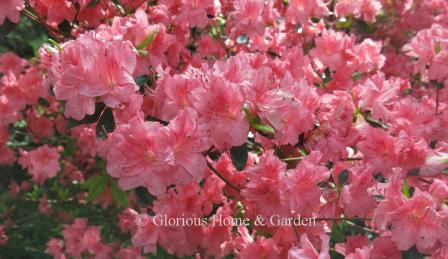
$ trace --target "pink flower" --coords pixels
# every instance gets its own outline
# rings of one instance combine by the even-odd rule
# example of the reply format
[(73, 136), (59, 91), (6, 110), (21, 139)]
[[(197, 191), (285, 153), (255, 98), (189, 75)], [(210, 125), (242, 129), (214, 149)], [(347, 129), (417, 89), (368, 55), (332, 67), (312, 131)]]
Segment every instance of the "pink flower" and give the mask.
[(398, 160), (399, 156), (398, 150), (395, 145), (395, 139), (391, 136), (385, 131), (381, 129), (375, 128), (368, 126), (363, 130), (364, 140), (358, 142), (358, 147), (363, 155), (364, 160), (368, 162), (373, 165), (374, 169), (383, 173), (387, 173), (390, 169), (398, 164)]
[(74, 223), (71, 225), (64, 225), (64, 229), (62, 232), (65, 241), (66, 253), (71, 256), (76, 257), (80, 257), (83, 253), (88, 252), (95, 255), (95, 258), (110, 258), (111, 248), (110, 246), (102, 243), (101, 240), (101, 233), (99, 227), (87, 225), (87, 219), (83, 218), (76, 218)]
[(138, 88), (132, 76), (136, 65), (136, 54), (132, 45), (128, 41), (116, 40), (108, 40), (94, 34), (90, 33), (77, 38), (77, 40), (68, 42), (62, 51), (53, 57), (52, 62), (51, 75), (54, 82), (54, 91), (57, 99), (62, 100), (67, 100), (66, 109), (66, 115), (75, 119), (80, 120), (87, 114), (92, 115), (94, 112), (95, 97), (100, 97), (103, 102), (110, 107), (116, 107), (121, 103), (129, 101), (129, 98)]
[(436, 211), (436, 206), (434, 202), (427, 193), (416, 190), (412, 198), (406, 199), (401, 195), (399, 182), (392, 180), (392, 185), (388, 189), (386, 199), (381, 202), (375, 212), (373, 219), (375, 224), (379, 229), (386, 230), (386, 228), (391, 229), (391, 238), (400, 250), (407, 250), (415, 244), (418, 250), (423, 253), (432, 251), (437, 246), (437, 242), (441, 237), (441, 221)]
[(156, 227), (153, 222), (153, 218), (146, 214), (142, 214), (140, 217), (141, 223), (145, 222), (148, 224), (142, 224), (142, 226), (139, 226), (136, 232), (132, 238), (132, 245), (138, 247), (142, 247), (144, 253), (153, 252), (153, 253), (157, 251), (158, 231)]
[(343, 91), (334, 91), (333, 94), (326, 94), (321, 97), (321, 104), (319, 107), (318, 119), (319, 123), (319, 128), (313, 131), (312, 135), (306, 140), (308, 141), (304, 144), (311, 149), (320, 151), (323, 155), (323, 159), (330, 159), (335, 161), (347, 156), (347, 146), (349, 146), (355, 141), (356, 132), (353, 127), (353, 120), (354, 104), (351, 96)]
[(352, 217), (358, 216), (359, 217), (366, 217), (370, 215), (377, 204), (374, 199), (367, 191), (369, 187), (373, 184), (374, 179), (372, 175), (371, 169), (367, 167), (368, 168), (358, 168), (348, 169), (352, 172), (349, 175), (349, 179), (350, 183), (348, 185), (344, 185), (341, 194), (339, 202), (340, 206), (344, 208), (344, 211), (347, 216)]
[(77, 218), (72, 225), (64, 225), (64, 228), (62, 232), (65, 241), (65, 245), (66, 249), (65, 250), (68, 255), (76, 257), (80, 257), (83, 252), (85, 251), (85, 247), (82, 246), (82, 241), (83, 235), (87, 226), (87, 219), (81, 218)]
[(233, 13), (234, 17), (235, 27), (232, 31), (232, 34), (236, 34), (238, 36), (245, 34), (250, 37), (255, 34), (263, 35), (264, 31), (264, 23), (263, 19), (262, 14), (265, 9), (265, 2), (261, 0), (252, 1), (242, 0), (237, 0), (234, 4), (235, 11)]
[(172, 77), (168, 72), (170, 71), (164, 71), (161, 76), (157, 81), (156, 95), (154, 97), (150, 97), (156, 103), (153, 111), (147, 113), (153, 114), (159, 118), (165, 120), (171, 120), (182, 110), (187, 107), (193, 107), (192, 101), (193, 99), (192, 90), (201, 87), (201, 82), (198, 78), (197, 72), (192, 68), (192, 74), (182, 75), (177, 74)]
[(398, 259), (402, 258), (401, 256), (401, 252), (397, 247), (390, 237), (378, 237), (373, 240), (372, 245), (371, 255), (369, 255), (373, 258), (383, 258)]
[(174, 20), (176, 24), (186, 24), (192, 27), (204, 28), (208, 24), (207, 10), (213, 8), (214, 4), (213, 0), (197, 0), (193, 1), (185, 0), (180, 0), (181, 4), (180, 12), (175, 18)]
[(301, 216), (310, 215), (314, 212), (317, 211), (320, 206), (320, 202), (321, 192), (320, 188), (316, 188), (320, 182), (326, 181), (330, 175), (330, 173), (326, 167), (319, 165), (322, 156), (318, 151), (314, 151), (299, 163), (299, 165), (294, 169), (289, 170), (287, 173), (287, 177), (283, 178), (287, 187), (284, 194), (289, 204), (289, 207), (293, 215), (300, 214)]
[(324, 67), (328, 67), (333, 70), (337, 70), (339, 67), (344, 66), (349, 62), (354, 62), (354, 56), (349, 51), (353, 48), (355, 43), (355, 39), (353, 36), (351, 37), (340, 32), (336, 32), (332, 30), (324, 30), (321, 36), (315, 39), (316, 47), (311, 50), (310, 53), (311, 56), (318, 59)]
[(20, 89), (25, 96), (27, 104), (36, 104), (39, 98), (48, 99), (49, 97), (49, 90), (48, 85), (43, 84), (42, 76), (38, 70), (34, 67), (31, 69), (27, 70), (25, 74), (21, 77), (19, 77), (17, 84)]
[(232, 146), (239, 146), (243, 144), (247, 138), (249, 127), (248, 123), (243, 112), (243, 107), (244, 97), (239, 87), (235, 84), (229, 82), (218, 76), (213, 76), (209, 79), (209, 83), (206, 87), (196, 88), (191, 91), (193, 107), (198, 111), (201, 116), (201, 120), (208, 125), (208, 129), (210, 132), (212, 143), (222, 150), (228, 149)]
[(66, 259), (66, 257), (63, 250), (64, 246), (64, 241), (59, 239), (53, 238), (52, 238), (47, 242), (47, 246), (46, 253), (52, 256), (53, 256), (54, 259)]
[(330, 259), (329, 252), (329, 236), (325, 235), (326, 234), (321, 235), (321, 245), (320, 252), (317, 251), (315, 247), (310, 241), (306, 233), (305, 233), (300, 236), (300, 242), (301, 248), (297, 247), (292, 247), (288, 252), (288, 259), (300, 259), (304, 258), (309, 259)]
[(116, 130), (112, 133), (109, 144), (111, 148), (107, 155), (107, 170), (110, 175), (119, 178), (119, 184), (121, 188), (128, 190), (140, 186), (147, 187), (150, 192), (154, 194), (160, 194), (165, 192), (166, 186), (172, 183), (171, 175), (169, 170), (174, 164), (174, 154), (172, 148), (165, 144), (169, 142), (169, 135), (167, 131), (161, 124), (152, 122), (144, 122), (140, 117), (135, 117), (130, 120), (128, 124), (119, 125)]
[[(172, 218), (179, 218), (185, 220), (189, 218), (201, 218), (211, 213), (213, 209), (213, 202), (206, 200), (207, 196), (202, 195), (200, 186), (195, 183), (191, 183), (183, 186), (176, 186), (176, 189), (172, 188), (168, 190), (166, 195), (159, 196), (153, 206), (153, 210), (156, 214), (155, 224), (162, 224), (161, 220), (163, 217)], [(191, 226), (182, 226), (182, 224), (174, 226), (165, 227), (161, 226), (158, 235), (158, 243), (163, 247), (179, 256), (191, 254), (195, 251), (200, 243), (203, 234), (204, 228), (196, 219), (196, 223)], [(181, 243), (173, 243), (172, 239), (181, 240)]]
[(60, 148), (56, 147), (50, 147), (47, 145), (43, 145), (34, 150), (30, 151), (20, 150), (20, 155), (19, 164), (24, 168), (28, 169), (29, 173), (32, 175), (32, 179), (40, 185), (42, 185), (47, 178), (51, 178), (55, 176), (60, 169), (59, 163), (60, 153), (59, 155)]
[(261, 157), (259, 163), (255, 166), (248, 168), (244, 171), (249, 180), (245, 187), (241, 193), (247, 200), (255, 202), (255, 205), (260, 214), (267, 218), (275, 214), (289, 216), (290, 211), (286, 199), (284, 196), (285, 187), (282, 179), (284, 176), (286, 169), (286, 164), (279, 160), (272, 152), (269, 152)]
[(312, 129), (314, 122), (314, 113), (319, 103), (318, 96), (314, 88), (308, 85), (306, 81), (302, 79), (298, 81), (293, 79), (291, 75), (288, 72), (281, 82), (282, 86), (278, 89), (274, 89), (268, 92), (268, 96), (263, 98), (266, 103), (262, 103), (256, 104), (264, 107), (262, 111), (259, 113), (260, 117), (269, 122), (276, 130), (275, 137), (279, 144), (290, 144), (295, 145), (298, 141), (298, 136)]
[(7, 244), (9, 239), (5, 232), (4, 225), (0, 225), (0, 246), (6, 245)]
[(146, 258), (142, 256), (141, 253), (140, 249), (137, 247), (129, 247), (127, 248), (122, 248), (118, 251), (117, 256), (118, 259), (143, 259)]
[(380, 12), (382, 7), (381, 2), (376, 0), (372, 1), (366, 0), (344, 0), (342, 1), (338, 1), (335, 7), (335, 12), (337, 16), (347, 16), (352, 14), (358, 18), (361, 16), (368, 22), (376, 22), (376, 17)]
[(437, 216), (433, 202), (422, 194), (417, 194), (401, 206), (390, 212), (390, 223), (392, 227), (392, 240), (395, 241), (400, 250), (408, 250), (412, 245), (416, 245), (419, 251), (425, 252), (432, 251), (437, 241), (440, 231), (440, 221)]
[[(204, 125), (199, 123), (197, 112), (191, 108), (187, 108), (180, 113), (177, 117), (171, 120), (167, 128), (172, 145), (174, 155), (175, 165), (174, 171), (180, 171), (177, 173), (172, 172), (173, 174), (177, 174), (182, 178), (177, 181), (187, 183), (193, 179), (198, 182), (202, 179), (206, 170), (206, 160), (201, 152), (206, 150), (209, 146), (207, 142), (208, 134)], [(188, 174), (192, 177), (187, 177), (186, 174)]]
[(243, 259), (256, 258), (265, 258), (270, 259), (279, 258), (280, 254), (280, 248), (277, 246), (272, 238), (265, 238), (261, 236), (259, 236), (256, 241), (254, 241), (250, 243), (243, 249), (239, 252), (238, 257), (239, 258)]
[(74, 20), (75, 12), (75, 7), (71, 1), (63, 0), (32, 0), (32, 5), (39, 14), (40, 16), (45, 17), (48, 23), (53, 26), (57, 27), (57, 25), (65, 20), (70, 21)]
[(6, 145), (9, 139), (9, 134), (7, 128), (3, 127), (0, 127), (0, 164), (2, 164), (6, 165), (14, 163), (16, 159), (14, 152), (8, 147)]
[(96, 138), (95, 129), (94, 125), (88, 126), (90, 125), (81, 125), (71, 129), (71, 136), (75, 138), (78, 147), (80, 152), (85, 155), (88, 155), (93, 157), (97, 154), (97, 150), (96, 146), (98, 142)]
[(0, 2), (0, 25), (2, 25), (7, 17), (11, 22), (18, 23), (20, 18), (20, 11), (25, 7), (24, 2), (24, 0), (5, 0)]
[(401, 82), (400, 80), (385, 80), (384, 74), (378, 73), (365, 81), (362, 85), (358, 85), (354, 88), (354, 92), (357, 94), (358, 100), (358, 104), (361, 109), (367, 109), (371, 110), (373, 117), (378, 119), (382, 119), (386, 118), (390, 116), (390, 109), (391, 105), (398, 100), (400, 90)]
[[(203, 236), (201, 242), (201, 247), (207, 250), (206, 254), (210, 256), (214, 256), (216, 258), (222, 258), (230, 252), (229, 249), (226, 249), (226, 245), (232, 238), (232, 226), (221, 224), (223, 225), (217, 224), (210, 224), (205, 228)], [(211, 220), (222, 220), (226, 219), (228, 220), (232, 220), (231, 210), (227, 203), (218, 209), (215, 215), (211, 217)]]
[(335, 250), (339, 253), (345, 256), (345, 258), (354, 259), (369, 259), (370, 257), (370, 248), (368, 242), (368, 238), (364, 236), (358, 235), (356, 236), (351, 236), (347, 237), (347, 241), (346, 244), (336, 244), (335, 246)]
[(381, 50), (382, 44), (378, 42), (375, 42), (370, 39), (365, 39), (364, 41), (354, 47), (353, 53), (356, 57), (357, 69), (358, 72), (367, 72), (381, 69), (384, 66), (386, 58), (381, 54)]
[(448, 68), (447, 64), (448, 60), (448, 51), (444, 50), (436, 55), (432, 63), (429, 68), (428, 73), (428, 78), (432, 80), (436, 80), (440, 82), (446, 82), (444, 81), (448, 79), (448, 73), (446, 72)]
[(28, 63), (27, 61), (21, 58), (12, 52), (6, 52), (0, 54), (0, 72), (5, 74), (9, 71), (13, 71), (12, 72), (17, 78), (20, 74), (20, 73)]
[(286, 16), (289, 20), (294, 22), (297, 24), (303, 24), (307, 22), (311, 17), (316, 17), (320, 18), (320, 17), (328, 15), (329, 11), (327, 7), (323, 1), (319, 0), (316, 1), (312, 0), (290, 0), (286, 14)]
[(22, 117), (21, 112), (26, 106), (26, 98), (23, 93), (20, 89), (17, 84), (17, 80), (15, 76), (10, 69), (6, 74), (1, 77), (0, 82), (0, 125), (8, 125), (8, 124), (16, 121)]
[(48, 118), (47, 119), (44, 115), (38, 116), (35, 111), (30, 111), (29, 114), (28, 123), (30, 131), (37, 137), (43, 138), (41, 137), (51, 138), (54, 133), (54, 131), (53, 126), (54, 122)]

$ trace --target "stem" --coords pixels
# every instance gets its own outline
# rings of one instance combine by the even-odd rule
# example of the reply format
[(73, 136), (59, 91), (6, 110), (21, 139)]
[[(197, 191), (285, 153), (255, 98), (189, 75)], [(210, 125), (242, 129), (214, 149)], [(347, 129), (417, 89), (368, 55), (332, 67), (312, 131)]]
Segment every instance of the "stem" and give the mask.
[(240, 188), (228, 181), (223, 175), (218, 172), (216, 168), (207, 160), (206, 161), (207, 165), (209, 169), (223, 181), (232, 188), (238, 192), (242, 191), (240, 189)]
[(315, 218), (316, 221), (322, 221), (339, 220), (344, 220), (348, 221), (355, 220), (371, 220), (371, 218), (353, 217), (354, 218), (340, 217), (331, 217), (327, 218), (325, 217), (323, 218)]
[(430, 184), (434, 183), (433, 182), (429, 180), (424, 179), (419, 177), (418, 180), (425, 183)]
[(22, 12), (23, 14), (33, 21), (41, 25), (47, 30), (49, 34), (60, 41), (62, 36), (64, 35), (62, 32), (50, 26), (36, 14), (35, 13), (33, 10), (33, 9), (28, 0), (26, 0), (25, 3), (26, 3), (26, 7)]
[[(145, 0), (144, 0), (138, 4), (136, 5), (138, 6), (136, 6), (130, 10), (129, 9), (128, 14), (130, 14), (134, 12), (142, 5), (147, 1)], [(131, 5), (133, 2), (132, 0), (132, 2)]]
[(340, 160), (342, 161), (360, 161), (364, 159), (361, 157), (352, 157), (350, 158), (344, 158)]
[(435, 113), (436, 117), (438, 115), (439, 101), (439, 88), (440, 87), (436, 86), (436, 108)]
[(351, 226), (362, 230), (367, 231), (365, 232), (375, 233), (375, 231), (369, 228), (362, 226), (360, 226), (356, 224), (351, 221), (348, 221), (347, 219), (346, 223)]
[(292, 157), (288, 158), (283, 158), (280, 160), (286, 162), (291, 161), (298, 161), (303, 159), (303, 157)]

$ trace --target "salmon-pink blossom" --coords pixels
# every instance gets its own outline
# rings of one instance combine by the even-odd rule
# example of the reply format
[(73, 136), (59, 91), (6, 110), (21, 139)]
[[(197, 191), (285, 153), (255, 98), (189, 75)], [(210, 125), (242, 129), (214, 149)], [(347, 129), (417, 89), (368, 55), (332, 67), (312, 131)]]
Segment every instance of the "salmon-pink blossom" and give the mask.
[(33, 180), (40, 185), (44, 183), (46, 179), (54, 177), (60, 169), (59, 160), (60, 156), (59, 152), (61, 148), (55, 147), (51, 147), (47, 145), (43, 145), (34, 150), (29, 151), (21, 150), (19, 162), (22, 167), (28, 169), (31, 175)]

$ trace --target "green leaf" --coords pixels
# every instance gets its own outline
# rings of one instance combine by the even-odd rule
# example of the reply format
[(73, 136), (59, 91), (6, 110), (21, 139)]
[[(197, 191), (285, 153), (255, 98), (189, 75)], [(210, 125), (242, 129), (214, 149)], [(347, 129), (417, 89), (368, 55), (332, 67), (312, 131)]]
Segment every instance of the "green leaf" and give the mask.
[(249, 37), (245, 34), (241, 34), (243, 35), (238, 36), (236, 40), (236, 43), (241, 45), (245, 45), (249, 43)]
[(366, 115), (368, 116), (365, 116), (365, 119), (367, 123), (373, 127), (387, 129), (389, 129), (389, 126), (383, 122), (372, 118), (370, 115)]
[(113, 180), (111, 183), (111, 191), (113, 199), (122, 207), (128, 207), (129, 201), (128, 203), (128, 198), (127, 193), (119, 188), (116, 180)]
[(374, 195), (374, 197), (375, 201), (380, 202), (386, 199), (385, 198), (383, 195)]
[(134, 190), (137, 202), (143, 207), (150, 207), (156, 199), (156, 197), (152, 195), (148, 192), (147, 188), (143, 187), (138, 187), (134, 189)]
[(87, 180), (83, 185), (84, 187), (88, 189), (88, 194), (87, 199), (90, 203), (92, 201), (103, 193), (107, 185), (108, 181), (108, 177), (105, 175), (96, 175)]
[(406, 179), (403, 184), (402, 189), (402, 193), (408, 198), (412, 197), (411, 196), (409, 184), (407, 179)]
[(66, 35), (70, 35), (72, 28), (72, 26), (69, 21), (68, 21), (64, 19), (61, 23), (58, 24), (58, 29)]
[(362, 75), (361, 74), (360, 72), (354, 72), (352, 75), (352, 80), (354, 81), (358, 81), (360, 80)]
[(248, 108), (244, 108), (243, 110), (246, 115), (246, 117), (252, 127), (258, 132), (262, 135), (269, 137), (275, 134), (275, 129), (268, 125), (261, 123), (260, 118), (252, 113)]
[(99, 4), (100, 2), (100, 0), (92, 0), (87, 4), (87, 8), (92, 8)]
[(38, 49), (47, 41), (48, 35), (44, 28), (39, 24), (33, 21), (26, 16), (22, 15), (18, 24), (13, 23), (6, 19), (4, 24), (0, 26), (0, 52), (11, 51), (23, 58), (29, 59), (35, 57)]
[(345, 169), (346, 170), (341, 171), (339, 175), (338, 176), (338, 184), (342, 186), (342, 185), (346, 184), (349, 178), (349, 171)]
[(138, 50), (142, 50), (144, 49), (151, 44), (154, 39), (158, 33), (158, 29), (157, 31), (155, 31), (149, 34), (143, 42), (138, 45), (137, 44), (137, 48)]
[(107, 139), (108, 133), (110, 133), (114, 131), (116, 125), (114, 119), (112, 109), (108, 108), (107, 107), (101, 115), (97, 123), (96, 128), (96, 135), (97, 139), (102, 140), (103, 140)]
[(417, 167), (417, 168), (410, 169), (408, 172), (408, 175), (411, 176), (418, 176), (420, 171), (420, 168)]
[(95, 104), (95, 113), (92, 115), (86, 115), (82, 120), (78, 121), (70, 118), (71, 119), (68, 119), (67, 127), (70, 129), (74, 127), (79, 126), (85, 124), (91, 124), (97, 122), (99, 118), (105, 107), (105, 104), (101, 102), (99, 102)]
[(246, 166), (247, 161), (248, 157), (248, 149), (246, 144), (243, 144), (243, 145), (235, 147), (232, 147), (230, 151), (230, 155), (232, 163), (236, 169), (240, 171), (244, 169)]
[(409, 250), (401, 252), (401, 258), (404, 259), (421, 259), (425, 258), (425, 255), (421, 254), (416, 248), (416, 246), (414, 246), (409, 249)]
[(254, 129), (255, 129), (260, 132), (267, 134), (275, 134), (275, 129), (265, 124), (257, 123), (259, 122), (254, 122), (252, 125)]
[(336, 23), (336, 27), (341, 29), (343, 28), (345, 29), (350, 28), (351, 24), (351, 20), (348, 18), (342, 17), (344, 18), (339, 19)]

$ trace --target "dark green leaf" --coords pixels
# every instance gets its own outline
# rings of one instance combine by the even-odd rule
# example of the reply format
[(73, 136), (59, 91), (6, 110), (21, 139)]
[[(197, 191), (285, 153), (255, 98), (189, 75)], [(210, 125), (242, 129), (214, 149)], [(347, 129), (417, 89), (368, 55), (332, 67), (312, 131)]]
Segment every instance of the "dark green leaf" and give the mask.
[(95, 113), (92, 115), (86, 115), (82, 120), (78, 121), (70, 118), (68, 121), (67, 126), (69, 129), (80, 125), (87, 124), (91, 124), (97, 122), (99, 118), (105, 107), (105, 104), (101, 102), (99, 102), (95, 104)]
[(438, 140), (437, 142), (437, 140), (432, 140), (429, 145), (431, 149), (435, 149), (437, 145)]
[(119, 188), (116, 180), (113, 180), (111, 184), (111, 193), (114, 200), (122, 207), (128, 207), (129, 201), (128, 203), (128, 198), (127, 193)]
[(352, 75), (352, 80), (357, 81), (359, 81), (360, 80), (362, 75), (361, 74), (360, 72), (354, 72)]
[(48, 35), (43, 27), (39, 24), (34, 22), (25, 16), (21, 16), (20, 21), (18, 24), (13, 23), (6, 19), (4, 24), (0, 26), (0, 52), (12, 51), (13, 52), (21, 57), (28, 59), (34, 57), (37, 52), (38, 48), (42, 46), (43, 43), (47, 42)]
[(147, 188), (143, 187), (138, 187), (134, 189), (135, 195), (136, 193), (137, 202), (143, 207), (147, 207), (151, 206), (154, 201), (157, 198), (148, 192)]
[(72, 27), (69, 21), (68, 21), (64, 19), (65, 20), (58, 24), (58, 26), (59, 30), (65, 34), (65, 35), (69, 35), (71, 31)]
[(414, 246), (409, 249), (409, 250), (401, 252), (402, 259), (422, 259), (426, 257), (418, 251), (415, 246)]
[(112, 133), (115, 128), (115, 123), (113, 115), (112, 109), (108, 108), (107, 107), (101, 115), (96, 126), (96, 135), (97, 139), (102, 140), (103, 140), (107, 139), (108, 133)]
[(418, 176), (420, 171), (420, 168), (414, 168), (410, 170), (409, 169), (408, 174), (410, 176)]
[(100, 3), (100, 0), (92, 0), (88, 3), (87, 8), (92, 8), (96, 6), (96, 5)]
[(343, 172), (342, 170), (338, 176), (338, 184), (341, 186), (347, 183), (347, 182), (349, 178), (349, 171), (347, 170), (343, 170)]
[(82, 185), (88, 189), (88, 194), (87, 198), (90, 202), (92, 201), (103, 193), (107, 185), (108, 181), (108, 179), (106, 175), (97, 175), (92, 177)]
[(248, 151), (247, 146), (248, 145), (244, 144), (243, 145), (231, 148), (230, 153), (232, 163), (235, 167), (236, 169), (240, 171), (244, 169), (246, 165), (248, 157)]
[(370, 124), (373, 127), (387, 129), (389, 128), (389, 126), (381, 121), (374, 119), (369, 115), (365, 116), (365, 118), (366, 122)]

